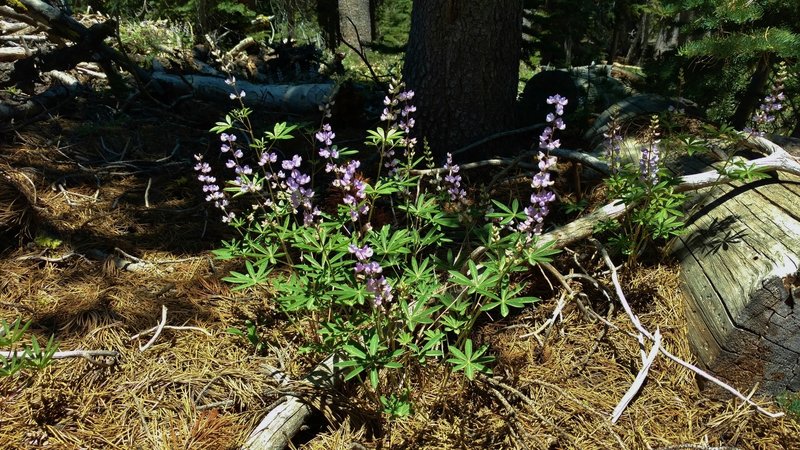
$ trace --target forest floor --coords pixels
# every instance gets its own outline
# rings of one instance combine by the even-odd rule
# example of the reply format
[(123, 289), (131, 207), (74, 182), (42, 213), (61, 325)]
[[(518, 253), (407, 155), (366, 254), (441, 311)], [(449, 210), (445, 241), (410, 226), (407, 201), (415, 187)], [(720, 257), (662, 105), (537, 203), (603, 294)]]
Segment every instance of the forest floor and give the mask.
[[(27, 235), (0, 234), (0, 318), (32, 320), (31, 330), (44, 341), (54, 334), (61, 350), (114, 350), (120, 353), (113, 366), (101, 367), (79, 358), (54, 361), (49, 367), (0, 379), (0, 448), (222, 449), (239, 447), (253, 428), (292, 385), (283, 385), (270, 374), (276, 369), (299, 381), (325, 355), (299, 354), (302, 331), (284, 317), (262, 291), (234, 292), (221, 280), (237, 263), (216, 261), (210, 253), (228, 233), (204, 202), (193, 169), (193, 154), (213, 150), (217, 143), (207, 130), (217, 119), (217, 108), (189, 102), (170, 112), (132, 102), (123, 114), (98, 101), (84, 101), (49, 118), (2, 134), (0, 166), (15, 178), (0, 180), (0, 213), (21, 218)], [(543, 282), (541, 302), (505, 319), (485, 320), (475, 340), (489, 344), (497, 360), (492, 369), (499, 382), (469, 381), (444, 366), (429, 366), (413, 394), (415, 414), (389, 423), (372, 413), (362, 389), (350, 383), (330, 395), (336, 399), (293, 444), (298, 448), (319, 449), (474, 449), (535, 448), (539, 449), (684, 448), (790, 449), (800, 447), (800, 423), (789, 416), (773, 420), (728, 397), (714, 398), (700, 390), (695, 375), (665, 359), (656, 359), (644, 387), (615, 425), (608, 418), (640, 369), (639, 348), (634, 338), (586, 318), (570, 303), (558, 324), (540, 336), (533, 333), (553, 312), (557, 295)], [(621, 284), (646, 328), (661, 331), (665, 348), (691, 361), (676, 264), (665, 264), (623, 271)], [(624, 314), (601, 300), (598, 292), (587, 292), (596, 311), (624, 330), (634, 330)], [(245, 329), (247, 319), (255, 323), (265, 349), (257, 354), (247, 341), (226, 331), (231, 327)], [(197, 327), (192, 329), (166, 329), (143, 351), (153, 332), (132, 339), (160, 323), (166, 307), (166, 325)], [(589, 247), (572, 248), (583, 264), (600, 266)], [(567, 251), (554, 265), (567, 273), (575, 264)], [(767, 409), (778, 409), (770, 399), (762, 399)], [(306, 393), (308, 399), (324, 393)]]

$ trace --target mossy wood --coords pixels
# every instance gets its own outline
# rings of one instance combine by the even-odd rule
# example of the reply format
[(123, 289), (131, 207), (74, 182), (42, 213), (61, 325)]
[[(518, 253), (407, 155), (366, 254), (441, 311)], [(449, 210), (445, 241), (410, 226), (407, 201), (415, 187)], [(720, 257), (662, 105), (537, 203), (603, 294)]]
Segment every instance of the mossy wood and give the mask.
[(694, 214), (688, 218), (687, 232), (678, 241), (674, 251), (682, 266), (682, 285), (687, 306), (686, 312), (690, 345), (701, 363), (714, 373), (746, 391), (758, 383), (760, 392), (774, 394), (790, 391), (800, 391), (800, 311), (795, 313), (795, 303), (800, 300), (800, 215), (800, 176), (771, 174), (770, 178), (754, 182), (722, 185), (700, 191), (695, 199)]

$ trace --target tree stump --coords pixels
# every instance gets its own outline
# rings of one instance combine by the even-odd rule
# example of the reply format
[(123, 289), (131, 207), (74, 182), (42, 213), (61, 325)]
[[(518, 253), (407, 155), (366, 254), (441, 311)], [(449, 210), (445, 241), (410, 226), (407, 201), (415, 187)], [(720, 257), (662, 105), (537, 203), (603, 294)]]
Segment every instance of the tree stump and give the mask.
[(679, 238), (674, 251), (682, 266), (682, 286), (687, 307), (686, 312), (690, 345), (701, 364), (739, 389), (747, 392), (758, 382), (759, 393), (775, 395), (788, 391), (800, 391), (800, 310), (795, 313), (795, 305), (800, 298), (800, 176), (771, 174), (770, 178), (746, 184), (722, 185), (700, 191), (695, 206), (699, 208), (688, 220), (687, 233)]

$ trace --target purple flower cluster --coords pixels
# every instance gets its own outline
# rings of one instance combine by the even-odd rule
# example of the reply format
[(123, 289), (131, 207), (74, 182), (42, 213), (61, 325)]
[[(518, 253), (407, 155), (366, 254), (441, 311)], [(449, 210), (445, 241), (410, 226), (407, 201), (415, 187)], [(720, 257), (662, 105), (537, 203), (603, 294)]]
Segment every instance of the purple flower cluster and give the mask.
[(562, 117), (564, 112), (564, 106), (568, 105), (568, 100), (557, 94), (547, 98), (547, 104), (555, 105), (555, 112), (548, 114), (546, 118), (549, 125), (545, 128), (540, 136), (538, 159), (539, 172), (533, 175), (531, 185), (534, 190), (530, 198), (531, 205), (525, 208), (526, 219), (517, 226), (518, 231), (533, 234), (541, 234), (545, 217), (549, 214), (549, 204), (556, 200), (555, 194), (550, 188), (554, 183), (548, 170), (556, 164), (557, 158), (549, 155), (549, 151), (560, 147), (560, 140), (553, 138), (555, 129), (564, 130), (566, 127)]
[(786, 75), (784, 67), (780, 70), (769, 95), (764, 98), (758, 110), (755, 111), (751, 119), (752, 123), (752, 127), (746, 127), (744, 131), (757, 136), (763, 136), (767, 125), (774, 122), (776, 118), (775, 115), (784, 108), (782, 102), (786, 100), (785, 94), (783, 92)]
[(193, 167), (199, 174), (197, 178), (203, 183), (203, 190), (206, 194), (205, 200), (209, 202), (213, 202), (215, 207), (219, 209), (223, 212), (222, 222), (228, 223), (235, 218), (235, 214), (226, 210), (229, 202), (225, 194), (216, 182), (216, 178), (210, 174), (212, 170), (209, 164), (203, 160), (203, 156), (199, 154), (193, 155), (198, 163)]
[(345, 163), (337, 164), (336, 160), (340, 157), (337, 147), (333, 145), (333, 140), (336, 136), (329, 124), (324, 124), (321, 130), (314, 135), (321, 145), (319, 156), (327, 160), (325, 171), (334, 174), (335, 178), (332, 182), (332, 186), (343, 193), (342, 202), (349, 207), (351, 220), (356, 223), (360, 216), (365, 216), (369, 211), (369, 205), (365, 202), (366, 196), (366, 182), (357, 176), (356, 172), (360, 165), (360, 160), (350, 160)]
[(278, 171), (277, 178), (285, 180), (281, 185), (285, 190), (288, 195), (290, 203), (295, 213), (302, 207), (304, 215), (304, 225), (308, 226), (312, 223), (314, 215), (319, 215), (319, 211), (314, 209), (311, 201), (314, 194), (312, 189), (306, 186), (312, 181), (310, 176), (300, 171), (299, 168), (302, 163), (302, 159), (299, 155), (295, 155), (290, 159), (282, 160), (281, 166), (282, 170)]
[(236, 81), (235, 77), (231, 75), (228, 79), (224, 80), (226, 84), (234, 88), (234, 92), (229, 94), (230, 100), (239, 100), (247, 96), (244, 90), (236, 92)]
[(641, 156), (639, 166), (639, 176), (642, 183), (646, 185), (648, 184), (655, 185), (658, 183), (659, 179), (658, 171), (659, 171), (660, 156), (659, 141), (655, 140), (648, 146), (642, 147), (641, 152)]
[(602, 135), (606, 138), (604, 144), (606, 152), (605, 153), (606, 160), (608, 161), (610, 173), (615, 174), (619, 173), (622, 164), (621, 155), (621, 143), (623, 139), (620, 133), (620, 126), (612, 120), (612, 121), (607, 132)]
[(359, 248), (353, 244), (349, 244), (349, 252), (355, 255), (357, 260), (355, 268), (355, 273), (359, 276), (363, 276), (366, 281), (366, 287), (367, 291), (373, 294), (373, 305), (377, 308), (382, 308), (384, 304), (392, 300), (393, 297), (391, 287), (386, 279), (382, 274), (382, 268), (379, 263), (370, 259), (374, 252), (368, 245)]
[(465, 203), (466, 201), (466, 192), (461, 185), (462, 179), (459, 173), (460, 169), (458, 165), (453, 163), (451, 152), (446, 154), (446, 162), (443, 168), (447, 173), (444, 178), (444, 182), (440, 189), (442, 190), (446, 190), (452, 202)]
[[(407, 152), (412, 152), (417, 142), (416, 138), (411, 137), (411, 132), (415, 124), (415, 120), (410, 114), (416, 112), (416, 108), (411, 102), (415, 94), (413, 90), (403, 90), (404, 86), (403, 83), (391, 82), (389, 88), (389, 94), (385, 97), (383, 102), (385, 107), (380, 117), (382, 121), (386, 121), (390, 123), (389, 130), (400, 130), (403, 132), (402, 143)], [(395, 174), (400, 161), (396, 157), (396, 152), (391, 146), (383, 150), (384, 167), (388, 169), (390, 174)]]
[(238, 187), (242, 193), (257, 192), (262, 189), (262, 184), (252, 177), (253, 169), (248, 165), (242, 165), (238, 162), (244, 155), (242, 150), (234, 145), (237, 139), (235, 134), (221, 133), (219, 138), (222, 142), (219, 150), (223, 153), (230, 153), (231, 157), (226, 163), (226, 167), (234, 170), (236, 177), (231, 184)]

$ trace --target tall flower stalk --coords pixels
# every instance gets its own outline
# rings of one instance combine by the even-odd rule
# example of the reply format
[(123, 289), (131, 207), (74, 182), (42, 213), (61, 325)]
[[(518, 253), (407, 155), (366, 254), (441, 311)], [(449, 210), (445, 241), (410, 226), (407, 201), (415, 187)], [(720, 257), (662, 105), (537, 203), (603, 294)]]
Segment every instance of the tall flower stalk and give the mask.
[(555, 130), (564, 130), (566, 126), (563, 120), (564, 107), (568, 104), (568, 100), (557, 93), (556, 95), (548, 97), (547, 104), (555, 106), (555, 111), (547, 114), (546, 119), (548, 123), (539, 138), (538, 166), (539, 172), (533, 175), (531, 185), (534, 190), (530, 198), (531, 205), (525, 208), (526, 219), (518, 225), (518, 231), (533, 235), (538, 235), (542, 233), (544, 220), (551, 210), (549, 206), (556, 198), (555, 194), (551, 187), (555, 182), (551, 179), (550, 169), (557, 163), (557, 158), (548, 154), (551, 150), (559, 148), (561, 144), (559, 139), (554, 139)]
[(785, 63), (781, 62), (778, 72), (770, 92), (762, 101), (758, 108), (753, 114), (750, 127), (744, 128), (746, 133), (757, 136), (764, 136), (766, 129), (775, 122), (776, 116), (783, 108), (783, 103), (786, 99), (785, 95), (783, 91), (785, 82), (788, 76)]

